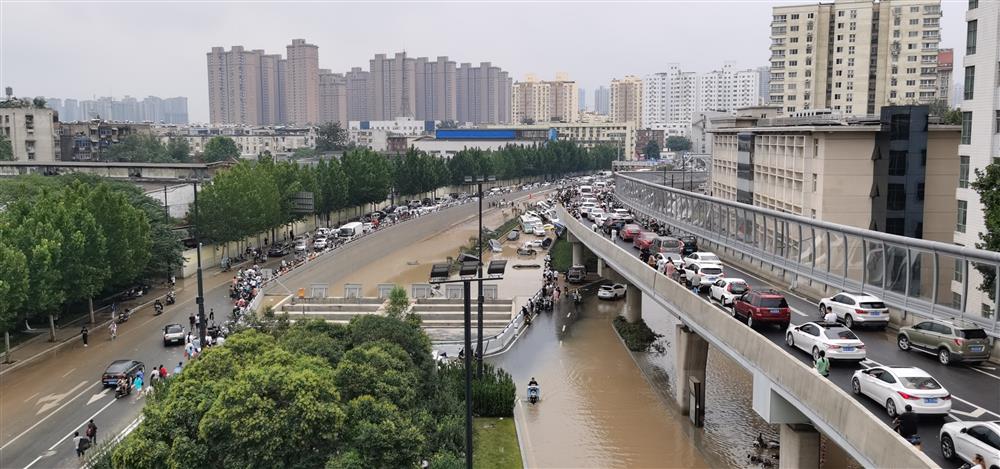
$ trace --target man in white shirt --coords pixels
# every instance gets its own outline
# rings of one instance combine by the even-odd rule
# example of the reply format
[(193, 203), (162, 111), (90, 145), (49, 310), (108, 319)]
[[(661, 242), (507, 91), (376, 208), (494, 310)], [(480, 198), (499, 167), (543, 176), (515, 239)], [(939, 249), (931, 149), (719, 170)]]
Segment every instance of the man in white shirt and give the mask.
[(832, 311), (832, 307), (826, 307), (826, 312), (823, 318), (823, 321), (830, 324), (836, 324), (838, 319), (837, 315)]

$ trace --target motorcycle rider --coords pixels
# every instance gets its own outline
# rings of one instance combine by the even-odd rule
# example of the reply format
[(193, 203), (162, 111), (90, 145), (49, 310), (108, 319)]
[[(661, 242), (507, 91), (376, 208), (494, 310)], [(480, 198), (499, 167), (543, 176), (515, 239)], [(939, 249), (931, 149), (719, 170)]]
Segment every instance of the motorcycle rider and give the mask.
[(154, 303), (154, 310), (155, 310), (157, 314), (162, 313), (163, 311), (164, 306), (160, 299), (156, 299)]
[(127, 382), (125, 377), (120, 377), (116, 384), (116, 397), (127, 394)]
[(531, 386), (538, 386), (538, 383), (534, 377), (532, 377), (529, 382), (528, 384), (529, 388)]

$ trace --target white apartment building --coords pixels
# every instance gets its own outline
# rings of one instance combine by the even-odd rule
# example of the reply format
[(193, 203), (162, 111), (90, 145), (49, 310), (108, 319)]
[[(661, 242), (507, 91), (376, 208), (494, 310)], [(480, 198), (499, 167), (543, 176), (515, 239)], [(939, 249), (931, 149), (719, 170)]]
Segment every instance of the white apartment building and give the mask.
[(767, 81), (766, 70), (758, 69), (735, 70), (735, 65), (731, 62), (726, 62), (721, 69), (702, 74), (682, 71), (679, 64), (668, 64), (668, 71), (647, 75), (643, 81), (643, 125), (649, 128), (665, 130), (668, 135), (689, 135), (695, 113), (714, 111), (731, 112), (738, 109), (762, 104), (761, 93), (761, 83)]
[(514, 83), (512, 89), (512, 122), (516, 123), (531, 122), (576, 122), (580, 111), (579, 96), (580, 96), (576, 82), (571, 80), (564, 74), (557, 74), (555, 81), (539, 81), (535, 75), (529, 73), (524, 81)]
[(433, 133), (440, 121), (426, 120), (417, 120), (407, 117), (400, 117), (393, 120), (373, 121), (350, 121), (347, 126), (348, 142), (358, 146), (372, 149), (376, 151), (388, 151), (388, 138), (392, 136), (403, 136), (414, 137)]
[[(958, 149), (960, 165), (956, 193), (957, 217), (954, 234), (954, 243), (964, 246), (975, 246), (979, 239), (979, 234), (986, 230), (983, 207), (976, 192), (970, 187), (970, 183), (976, 180), (976, 170), (982, 171), (987, 166), (1000, 160), (1000, 77), (997, 72), (1000, 59), (1000, 43), (997, 38), (1000, 33), (1000, 2), (992, 0), (969, 0), (966, 14), (967, 34), (965, 55), (962, 68), (955, 71), (963, 76), (964, 88), (960, 107), (963, 113), (962, 132)], [(996, 313), (992, 306), (995, 302), (977, 288), (982, 283), (982, 277), (976, 269), (969, 268), (969, 290), (963, 297), (961, 268), (955, 274), (955, 280), (952, 285), (953, 307), (992, 318)]]
[(12, 147), (14, 161), (27, 161), (50, 162), (59, 160), (59, 136), (57, 116), (53, 109), (32, 107), (29, 100), (24, 103), (24, 107), (10, 107), (0, 108), (0, 134), (4, 135), (9, 140)]
[[(849, 115), (875, 115), (883, 105), (928, 104), (936, 99), (938, 86), (937, 63), (941, 13), (939, 0), (837, 0), (832, 3), (783, 6), (774, 7), (771, 28), (771, 55), (770, 104), (780, 106), (784, 114), (809, 109), (831, 109)], [(869, 75), (877, 78), (870, 82)]]

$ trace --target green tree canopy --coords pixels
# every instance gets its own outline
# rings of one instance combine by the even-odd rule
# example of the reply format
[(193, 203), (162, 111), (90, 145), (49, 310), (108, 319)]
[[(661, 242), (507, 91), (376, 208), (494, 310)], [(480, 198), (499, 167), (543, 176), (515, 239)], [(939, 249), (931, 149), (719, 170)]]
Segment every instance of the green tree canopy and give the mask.
[(643, 152), (646, 159), (659, 159), (660, 155), (660, 147), (658, 143), (654, 140), (648, 140), (645, 145)]
[(347, 140), (347, 131), (342, 128), (340, 122), (329, 122), (324, 124), (317, 129), (316, 146), (316, 151), (320, 152), (337, 151), (345, 148)]
[(191, 162), (191, 148), (188, 140), (182, 137), (173, 137), (175, 138), (170, 138), (166, 146), (166, 151), (167, 157), (171, 162), (186, 163)]
[(167, 163), (171, 161), (166, 148), (157, 137), (145, 134), (132, 134), (126, 137), (119, 143), (111, 146), (103, 153), (108, 161), (126, 162), (136, 162)]
[(201, 159), (204, 163), (209, 163), (239, 158), (241, 153), (233, 138), (222, 136), (215, 136), (206, 143)]
[(691, 141), (687, 137), (677, 136), (671, 136), (667, 138), (666, 147), (671, 151), (677, 152), (682, 151), (686, 151), (690, 150), (691, 146)]
[[(976, 180), (969, 185), (978, 193), (980, 201), (983, 206), (983, 216), (986, 229), (979, 235), (980, 241), (975, 247), (992, 251), (1000, 251), (1000, 165), (994, 162), (984, 168), (975, 170)], [(979, 264), (975, 266), (983, 276), (983, 281), (979, 289), (988, 294), (991, 299), (996, 300), (995, 296), (996, 272), (992, 265)]]
[(26, 256), (19, 250), (7, 243), (2, 236), (7, 230), (0, 226), (0, 332), (9, 332), (17, 322), (19, 309), (25, 304), (28, 298), (29, 284), (29, 276)]

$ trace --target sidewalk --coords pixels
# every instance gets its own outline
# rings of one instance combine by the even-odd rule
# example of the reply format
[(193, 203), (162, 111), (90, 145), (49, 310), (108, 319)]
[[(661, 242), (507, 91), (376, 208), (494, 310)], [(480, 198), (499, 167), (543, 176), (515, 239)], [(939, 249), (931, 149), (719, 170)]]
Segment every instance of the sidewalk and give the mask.
[[(86, 325), (89, 331), (89, 342), (107, 337), (107, 328), (111, 320), (110, 306), (95, 310), (94, 316), (95, 324), (89, 324), (89, 313), (56, 328), (54, 342), (49, 342), (49, 329), (37, 329), (38, 335), (12, 348), (10, 354), (11, 363), (0, 363), (0, 375), (13, 371), (63, 347), (81, 341), (81, 326)], [(144, 313), (153, 314), (152, 304), (158, 298), (163, 298), (170, 289), (166, 284), (160, 284), (139, 298), (119, 303), (119, 309), (132, 308), (134, 314)], [(175, 291), (177, 296), (175, 305), (197, 298), (197, 277), (192, 277), (187, 279), (178, 279)], [(204, 269), (204, 286), (207, 291), (229, 282), (236, 272), (223, 272), (218, 268)]]

